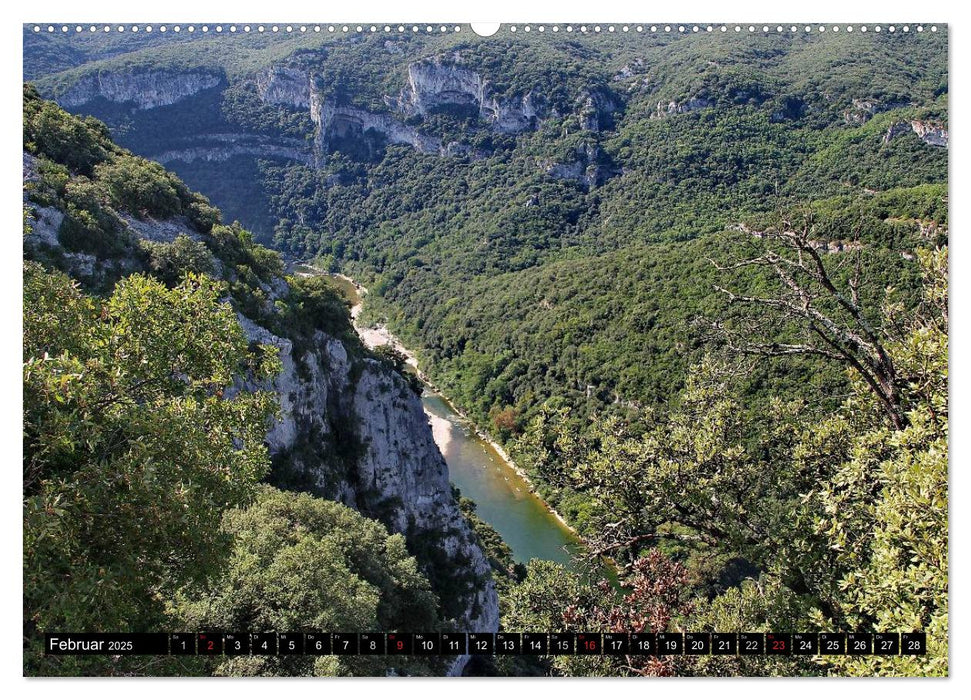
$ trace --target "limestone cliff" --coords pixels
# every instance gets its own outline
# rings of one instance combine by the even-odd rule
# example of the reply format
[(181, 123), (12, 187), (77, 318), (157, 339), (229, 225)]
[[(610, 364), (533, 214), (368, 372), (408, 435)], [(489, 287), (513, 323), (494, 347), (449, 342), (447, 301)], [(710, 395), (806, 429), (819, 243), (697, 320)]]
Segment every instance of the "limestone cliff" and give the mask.
[[(315, 142), (319, 153), (325, 153), (333, 142), (344, 139), (361, 140), (370, 132), (391, 143), (409, 145), (422, 152), (449, 155), (466, 152), (405, 122), (410, 118), (423, 117), (443, 111), (477, 116), (483, 127), (502, 133), (513, 134), (536, 128), (543, 119), (560, 116), (538, 89), (530, 90), (520, 96), (502, 97), (495, 94), (488, 79), (460, 63), (459, 57), (437, 57), (409, 63), (406, 84), (397, 96), (385, 96), (384, 102), (389, 111), (371, 111), (344, 104), (338, 104), (324, 95), (312, 70), (288, 66), (273, 66), (255, 75), (250, 81), (262, 101), (308, 111), (315, 126)], [(612, 115), (620, 109), (619, 101), (606, 90), (585, 90), (577, 97), (574, 111), (583, 130), (600, 131), (611, 124)]]
[(214, 72), (199, 70), (176, 70), (156, 69), (150, 70), (127, 69), (114, 71), (101, 71), (82, 76), (68, 89), (56, 98), (62, 106), (69, 108), (81, 106), (100, 98), (116, 103), (132, 103), (139, 111), (171, 105), (207, 89), (216, 87), (223, 82), (222, 76)]
[(888, 128), (883, 138), (883, 143), (888, 143), (895, 138), (911, 131), (924, 143), (931, 146), (948, 147), (948, 130), (941, 124), (922, 120), (894, 121)]
[(714, 107), (715, 103), (711, 98), (695, 96), (681, 102), (670, 101), (666, 103), (662, 101), (658, 101), (653, 117), (658, 118), (691, 112)]
[(877, 114), (891, 110), (909, 106), (907, 102), (899, 101), (884, 101), (874, 98), (856, 98), (851, 101), (851, 106), (843, 112), (843, 117), (845, 122), (850, 125), (856, 126), (864, 124)]
[[(145, 111), (173, 105), (187, 100), (207, 90), (225, 87), (227, 83), (220, 74), (212, 71), (173, 69), (121, 69), (101, 71), (84, 75), (64, 91), (56, 95), (57, 102), (67, 108), (83, 107), (98, 100), (129, 106), (133, 111)], [(197, 161), (222, 162), (238, 156), (287, 160), (310, 164), (315, 162), (310, 147), (301, 139), (242, 133), (196, 133), (191, 131), (173, 136), (164, 151), (151, 151), (145, 155), (165, 165), (178, 161), (186, 163)], [(272, 92), (268, 92), (266, 101), (274, 101)]]
[(408, 82), (396, 100), (388, 102), (403, 115), (425, 115), (439, 111), (472, 111), (487, 125), (502, 133), (515, 133), (536, 127), (538, 121), (552, 114), (543, 97), (532, 90), (520, 97), (503, 99), (493, 94), (489, 81), (478, 73), (457, 63), (457, 57), (452, 56), (451, 60), (441, 57), (411, 63), (408, 68)]
[[(318, 331), (310, 349), (298, 349), (290, 339), (277, 336), (240, 314), (240, 321), (252, 341), (279, 347), (283, 370), (266, 387), (278, 394), (281, 408), (280, 420), (269, 429), (267, 440), (281, 478), (313, 492), (342, 502), (382, 522), (392, 531), (403, 533), (434, 586), (443, 584), (451, 591), (460, 591), (455, 600), (442, 600), (443, 616), (456, 622), (460, 630), (496, 631), (499, 623), (498, 598), (487, 561), (452, 494), (447, 466), (434, 440), (419, 398), (404, 378), (377, 360), (355, 356), (341, 341)], [(466, 659), (459, 658), (451, 671), (460, 673)]]
[(252, 156), (260, 158), (273, 158), (311, 164), (315, 161), (308, 145), (297, 139), (280, 137), (270, 137), (241, 133), (221, 133), (219, 134), (206, 134), (200, 137), (181, 140), (173, 140), (173, 148), (153, 155), (152, 159), (165, 165), (175, 161), (190, 163), (197, 160), (212, 162), (222, 162), (238, 156)]
[(574, 150), (572, 159), (560, 162), (549, 159), (539, 159), (536, 164), (544, 172), (555, 179), (577, 181), (589, 190), (602, 184), (611, 177), (618, 174), (619, 170), (611, 164), (609, 157), (598, 145), (590, 143), (579, 144)]
[(372, 132), (392, 143), (409, 145), (422, 152), (437, 153), (442, 149), (441, 140), (421, 133), (417, 130), (400, 122), (389, 113), (376, 113), (346, 105), (338, 105), (327, 99), (317, 84), (314, 75), (307, 70), (284, 66), (274, 66), (258, 73), (251, 81), (261, 100), (269, 104), (283, 105), (298, 109), (306, 109), (315, 127), (314, 141), (318, 154), (325, 154), (331, 141), (339, 139), (362, 139), (367, 132)]
[[(366, 148), (377, 148), (385, 143), (407, 145), (427, 154), (477, 156), (469, 147), (423, 132), (421, 120), (440, 111), (476, 117), (482, 129), (512, 135), (537, 128), (544, 120), (561, 116), (538, 85), (519, 95), (497, 94), (487, 77), (463, 64), (460, 54), (429, 57), (408, 64), (406, 82), (397, 95), (384, 95), (385, 109), (366, 109), (336, 101), (325, 94), (312, 64), (276, 64), (240, 78), (245, 89), (253, 91), (265, 105), (280, 105), (307, 114), (313, 124), (312, 149), (297, 139), (242, 133), (224, 134), (190, 132), (164, 145), (165, 150), (143, 153), (160, 162), (224, 161), (236, 156), (281, 159), (319, 165), (331, 150), (361, 144)], [(110, 68), (82, 75), (66, 88), (51, 89), (56, 100), (64, 107), (75, 109), (103, 100), (142, 111), (173, 105), (212, 88), (224, 89), (229, 83), (220, 73), (199, 69), (174, 69)], [(564, 112), (575, 116), (582, 130), (597, 132), (613, 127), (614, 114), (621, 109), (619, 98), (603, 87), (581, 90), (571, 105), (560, 105)]]

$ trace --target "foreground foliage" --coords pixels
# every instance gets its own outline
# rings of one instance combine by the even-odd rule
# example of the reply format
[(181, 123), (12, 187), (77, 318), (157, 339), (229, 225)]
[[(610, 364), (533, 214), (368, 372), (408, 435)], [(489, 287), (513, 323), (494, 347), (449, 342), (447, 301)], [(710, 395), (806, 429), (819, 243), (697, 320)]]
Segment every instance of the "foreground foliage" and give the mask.
[[(350, 354), (362, 355), (340, 295), (319, 280), (284, 279), (280, 256), (257, 244), (241, 225), (221, 225), (219, 213), (165, 170), (115, 147), (102, 124), (71, 115), (25, 90), (25, 259), (23, 296), (24, 458), (24, 668), (26, 675), (195, 675), (384, 674), (388, 665), (358, 660), (254, 660), (218, 665), (193, 657), (50, 657), (41, 653), (45, 631), (170, 631), (178, 629), (435, 629), (440, 625), (438, 599), (401, 535), (390, 536), (384, 526), (333, 502), (258, 485), (271, 471), (265, 440), (279, 397), (257, 389), (281, 367), (274, 348), (250, 343), (239, 321), (240, 310), (307, 348), (320, 330), (345, 340)], [(169, 241), (140, 238), (132, 232), (133, 222), (160, 217), (180, 232)], [(449, 662), (441, 659), (400, 659), (398, 672), (441, 675)], [(38, 208), (65, 214), (60, 227), (37, 241)], [(94, 259), (80, 283), (55, 268), (74, 270), (76, 252)], [(328, 459), (327, 445), (316, 444), (317, 459)]]
[[(25, 633), (33, 646), (42, 632), (59, 630), (136, 631), (165, 627), (164, 596), (175, 586), (203, 579), (220, 562), (227, 540), (217, 527), (220, 514), (247, 501), (268, 467), (263, 428), (276, 406), (273, 397), (264, 393), (225, 395), (223, 390), (241, 373), (265, 376), (275, 370), (272, 353), (253, 354), (230, 306), (219, 303), (220, 286), (207, 278), (190, 276), (172, 290), (153, 279), (134, 275), (121, 283), (104, 302), (87, 296), (67, 276), (24, 263), (24, 591)], [(24, 661), (37, 670), (44, 662), (30, 656)]]
[[(542, 413), (520, 457), (534, 470), (587, 496), (589, 504), (587, 531), (595, 552), (612, 554), (624, 567), (630, 592), (620, 604), (602, 592), (595, 603), (583, 602), (597, 591), (581, 585), (573, 592), (563, 591), (562, 572), (533, 567), (514, 593), (505, 624), (542, 620), (608, 630), (827, 631), (927, 631), (928, 655), (831, 659), (820, 670), (853, 675), (947, 675), (948, 584), (947, 409), (947, 248), (921, 254), (924, 275), (923, 304), (907, 314), (898, 306), (886, 308), (888, 332), (881, 341), (901, 380), (898, 406), (903, 422), (898, 427), (880, 395), (851, 368), (851, 393), (837, 410), (819, 417), (804, 414), (802, 405), (778, 403), (752, 427), (746, 425), (728, 366), (711, 360), (695, 368), (674, 412), (648, 417), (638, 431), (614, 419), (599, 419), (585, 432), (567, 421), (564, 409)], [(741, 657), (733, 664), (711, 659), (676, 668), (656, 660), (628, 659), (615, 671), (634, 673), (800, 673), (800, 664), (754, 663)], [(731, 567), (739, 558), (754, 568), (733, 584)], [(571, 667), (557, 660), (554, 667), (569, 674)], [(719, 577), (730, 582), (705, 591)], [(541, 598), (528, 591), (545, 590)]]
[[(233, 551), (212, 584), (199, 591), (184, 591), (176, 605), (179, 616), (191, 629), (269, 631), (350, 631), (429, 630), (437, 628), (437, 600), (400, 534), (390, 535), (383, 526), (342, 505), (307, 495), (296, 495), (263, 486), (253, 506), (228, 512), (224, 518), (222, 531), (233, 540)], [(213, 673), (220, 675), (381, 675), (388, 664), (382, 659), (298, 656), (233, 658), (214, 664)], [(407, 659), (397, 664), (400, 672), (429, 673), (429, 664)]]

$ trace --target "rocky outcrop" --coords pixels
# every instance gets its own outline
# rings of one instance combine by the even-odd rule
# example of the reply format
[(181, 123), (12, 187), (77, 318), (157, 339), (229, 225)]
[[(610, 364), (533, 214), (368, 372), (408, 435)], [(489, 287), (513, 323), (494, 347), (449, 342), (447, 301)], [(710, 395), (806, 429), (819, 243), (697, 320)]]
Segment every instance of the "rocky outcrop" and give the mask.
[[(395, 99), (388, 99), (389, 106), (406, 116), (425, 115), (441, 111), (450, 111), (462, 114), (473, 114), (497, 132), (514, 134), (534, 129), (545, 119), (560, 115), (538, 89), (532, 89), (519, 96), (503, 97), (495, 94), (489, 81), (480, 74), (462, 65), (460, 55), (451, 55), (415, 62), (408, 66), (408, 84)], [(611, 115), (619, 109), (619, 102), (609, 91), (601, 89), (583, 91), (576, 99), (575, 111), (584, 130), (601, 131), (610, 121)]]
[(653, 117), (658, 118), (687, 113), (709, 108), (716, 106), (714, 100), (704, 97), (695, 96), (681, 102), (670, 101), (666, 103), (662, 101), (658, 102)]
[(910, 125), (915, 134), (925, 143), (932, 146), (948, 147), (948, 130), (941, 125), (919, 120), (910, 121)]
[(599, 132), (613, 126), (613, 116), (619, 110), (620, 105), (613, 95), (603, 90), (591, 90), (582, 92), (577, 101), (576, 113), (579, 119), (581, 128), (586, 131)]
[(25, 236), (24, 244), (34, 246), (40, 244), (48, 246), (59, 246), (58, 231), (64, 217), (64, 213), (54, 207), (42, 207), (32, 203), (29, 198), (31, 188), (35, 186), (39, 179), (37, 159), (27, 151), (23, 151), (22, 167), (24, 188), (22, 200), (26, 214), (25, 224), (30, 227), (30, 234)]
[(605, 154), (597, 145), (588, 143), (577, 146), (574, 152), (575, 159), (564, 162), (559, 162), (546, 159), (539, 159), (538, 165), (542, 171), (555, 179), (577, 181), (589, 190), (598, 186), (617, 173), (617, 169), (611, 165)]
[(556, 113), (548, 108), (545, 99), (530, 90), (520, 98), (506, 100), (490, 97), (483, 102), (480, 108), (480, 116), (489, 126), (502, 133), (518, 133), (523, 131), (535, 129), (541, 120)]
[(276, 66), (259, 73), (252, 81), (261, 99), (268, 103), (308, 110), (311, 119), (315, 126), (315, 146), (318, 156), (326, 154), (332, 141), (347, 139), (364, 139), (367, 132), (393, 144), (407, 144), (422, 152), (441, 153), (443, 148), (441, 140), (421, 133), (416, 129), (396, 120), (391, 114), (370, 112), (353, 106), (339, 105), (327, 99), (316, 83), (311, 72), (301, 68)]
[(408, 68), (408, 83), (396, 100), (387, 100), (390, 107), (407, 116), (425, 116), (436, 112), (445, 111), (476, 116), (490, 127), (502, 133), (516, 133), (537, 127), (538, 121), (551, 114), (544, 98), (533, 91), (512, 99), (502, 99), (492, 93), (489, 82), (478, 73), (460, 65), (456, 56), (442, 57), (411, 63)]
[(850, 108), (846, 109), (843, 114), (844, 121), (848, 124), (856, 126), (864, 124), (877, 114), (894, 109), (908, 106), (907, 102), (898, 101), (890, 102), (886, 102), (873, 98), (867, 99), (853, 99)]
[(37, 159), (24, 150), (23, 155), (23, 180), (24, 184), (23, 203), (25, 212), (23, 244), (25, 250), (38, 251), (44, 249), (58, 249), (67, 267), (75, 278), (91, 278), (100, 271), (101, 263), (96, 256), (87, 253), (66, 251), (61, 246), (59, 235), (61, 225), (65, 217), (63, 211), (51, 206), (39, 206), (29, 200), (29, 188), (39, 180)]
[[(438, 59), (415, 62), (408, 66), (408, 84), (402, 91), (395, 105), (399, 111), (407, 115), (425, 115), (443, 108), (471, 108), (482, 115), (484, 105), (488, 99), (487, 90), (487, 82), (477, 72)], [(498, 110), (498, 103), (492, 106)]]
[(895, 138), (911, 131), (916, 134), (919, 139), (928, 145), (938, 147), (948, 147), (948, 131), (944, 126), (936, 123), (920, 120), (894, 121), (888, 128), (883, 137), (883, 143), (889, 143)]
[(420, 152), (444, 154), (441, 139), (425, 134), (398, 121), (391, 114), (375, 113), (353, 107), (339, 106), (325, 100), (315, 91), (312, 95), (310, 108), (311, 118), (316, 126), (318, 149), (325, 153), (331, 141), (348, 139), (360, 141), (370, 133), (392, 144), (403, 144), (411, 146)]
[[(811, 248), (822, 253), (831, 254), (838, 254), (858, 251), (863, 249), (863, 243), (857, 240), (852, 240), (834, 239), (830, 240), (820, 239), (807, 239), (806, 242)], [(762, 239), (766, 238), (768, 234), (764, 231), (752, 228), (744, 223), (738, 223), (731, 227), (731, 228), (748, 234), (756, 238)]]
[[(387, 144), (404, 144), (422, 152), (443, 155), (473, 155), (469, 148), (424, 133), (408, 120), (412, 117), (424, 117), (441, 111), (476, 117), (484, 127), (500, 133), (515, 134), (536, 128), (544, 119), (561, 116), (538, 87), (513, 97), (495, 94), (489, 81), (478, 72), (462, 65), (460, 56), (451, 54), (410, 63), (407, 84), (396, 97), (385, 96), (388, 111), (375, 111), (333, 101), (324, 94), (312, 69), (304, 65), (275, 65), (258, 72), (246, 80), (265, 104), (282, 105), (308, 114), (314, 125), (313, 150), (294, 139), (269, 139), (245, 134), (223, 135), (200, 134), (183, 144), (166, 144), (166, 151), (147, 155), (162, 163), (203, 161), (220, 162), (238, 156), (277, 158), (318, 165), (336, 143), (346, 147), (349, 140), (371, 150)], [(142, 110), (171, 105), (204, 90), (225, 84), (221, 74), (199, 70), (126, 69), (91, 73), (82, 77), (56, 98), (65, 108), (76, 108), (100, 98)], [(613, 116), (621, 107), (619, 99), (604, 87), (581, 91), (571, 109), (584, 130), (598, 132), (613, 127)], [(209, 142), (227, 137), (215, 144)]]
[(313, 87), (309, 73), (303, 69), (281, 66), (275, 66), (257, 74), (254, 80), (255, 86), (260, 97), (264, 102), (271, 104), (282, 104), (297, 108), (310, 108), (310, 97)]
[(55, 99), (65, 108), (75, 108), (101, 97), (111, 102), (124, 104), (131, 103), (136, 109), (144, 110), (171, 105), (207, 89), (217, 87), (222, 81), (222, 76), (214, 72), (197, 70), (148, 70), (130, 69), (92, 73), (82, 76), (68, 89)]
[(314, 161), (313, 153), (305, 143), (297, 139), (287, 138), (276, 138), (246, 134), (207, 134), (191, 140), (183, 148), (174, 148), (151, 156), (152, 159), (165, 165), (175, 161), (190, 163), (197, 160), (209, 162), (222, 162), (237, 156), (253, 156), (261, 158), (273, 158), (293, 161), (311, 165)]

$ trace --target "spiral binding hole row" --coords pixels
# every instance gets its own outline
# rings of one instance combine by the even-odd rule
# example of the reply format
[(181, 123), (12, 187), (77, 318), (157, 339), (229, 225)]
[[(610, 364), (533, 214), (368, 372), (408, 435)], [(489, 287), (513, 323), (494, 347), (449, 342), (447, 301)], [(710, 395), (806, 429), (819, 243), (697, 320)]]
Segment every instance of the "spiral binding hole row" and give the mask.
[[(348, 33), (458, 33), (464, 30), (457, 25), (213, 25), (175, 25), (46, 25), (33, 25), (33, 32), (61, 33), (132, 32), (164, 32), (241, 33), (305, 33), (309, 32)], [(541, 33), (550, 32), (611, 33), (701, 33), (730, 32), (755, 34), (784, 33), (867, 32), (910, 33), (911, 25), (872, 25), (774, 25), (605, 25), (569, 25), (511, 25), (506, 28), (510, 33), (535, 31)], [(938, 32), (938, 26), (916, 25), (916, 32)]]

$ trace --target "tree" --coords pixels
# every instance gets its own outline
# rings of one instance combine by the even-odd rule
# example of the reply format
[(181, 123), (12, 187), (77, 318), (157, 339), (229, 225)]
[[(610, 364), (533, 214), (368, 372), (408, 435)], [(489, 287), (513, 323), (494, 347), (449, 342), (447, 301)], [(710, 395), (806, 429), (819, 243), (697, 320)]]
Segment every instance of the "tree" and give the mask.
[[(337, 630), (342, 631), (430, 631), (437, 628), (437, 599), (409, 552), (402, 534), (389, 535), (384, 526), (342, 505), (303, 494), (288, 493), (264, 486), (251, 506), (226, 513), (221, 530), (234, 541), (231, 557), (204, 588), (189, 587), (181, 593), (175, 609), (191, 628), (212, 630), (293, 631)], [(385, 661), (322, 659), (318, 664), (313, 657), (230, 659), (215, 665), (216, 675), (330, 675), (383, 674), (388, 665)], [(419, 673), (423, 667), (406, 660), (397, 666)]]
[(129, 211), (143, 219), (145, 215), (163, 219), (181, 213), (182, 207), (177, 181), (160, 164), (131, 156), (117, 156), (110, 162), (102, 163), (95, 167), (95, 176), (106, 190), (111, 201), (116, 207)]
[[(847, 629), (927, 631), (928, 655), (917, 657), (863, 657), (836, 661), (837, 669), (855, 675), (948, 675), (948, 259), (947, 248), (919, 253), (925, 281), (923, 305), (898, 323), (906, 332), (903, 338), (887, 346), (901, 375), (908, 378), (902, 397), (907, 408), (905, 428), (893, 431), (874, 421), (856, 438), (853, 458), (842, 463), (817, 493), (824, 511), (817, 527), (827, 536), (836, 555), (840, 573), (838, 601)], [(874, 407), (863, 393), (853, 411), (873, 413)], [(864, 449), (873, 444), (883, 445), (882, 450)], [(841, 620), (821, 619), (821, 625)]]
[(50, 158), (67, 166), (72, 170), (89, 176), (94, 166), (106, 160), (115, 149), (110, 142), (107, 127), (93, 118), (81, 119), (70, 115), (52, 102), (42, 101), (34, 87), (25, 83), (23, 88), (24, 110), (24, 148), (33, 152), (46, 155)]
[(139, 240), (139, 246), (148, 256), (148, 266), (152, 273), (169, 286), (178, 284), (186, 272), (197, 274), (212, 274), (215, 269), (215, 261), (205, 244), (193, 240), (184, 234), (180, 234), (171, 242), (156, 242), (145, 240)]
[(718, 270), (736, 270), (755, 267), (771, 271), (777, 282), (775, 293), (755, 295), (742, 294), (716, 285), (716, 289), (727, 295), (730, 303), (751, 305), (760, 309), (758, 323), (796, 324), (802, 331), (802, 341), (788, 342), (743, 340), (739, 343), (732, 342), (730, 346), (743, 352), (772, 357), (798, 354), (819, 356), (838, 361), (856, 372), (879, 399), (887, 416), (895, 428), (900, 429), (906, 424), (905, 408), (901, 403), (901, 390), (905, 380), (898, 372), (885, 346), (886, 339), (881, 330), (868, 316), (860, 301), (861, 275), (861, 252), (858, 242), (851, 258), (855, 268), (843, 285), (823, 261), (820, 250), (828, 242), (816, 240), (811, 213), (796, 221), (782, 217), (778, 224), (758, 233), (765, 245), (760, 255), (724, 266), (712, 261)]
[[(802, 403), (775, 401), (767, 413), (749, 421), (735, 392), (737, 368), (710, 357), (692, 370), (675, 409), (666, 414), (645, 414), (636, 428), (617, 418), (596, 418), (586, 429), (566, 419), (546, 427), (553, 450), (534, 452), (527, 464), (553, 483), (561, 482), (584, 494), (594, 503), (592, 521), (585, 532), (592, 556), (613, 556), (623, 568), (653, 547), (715, 563), (738, 556), (765, 570), (775, 566), (796, 594), (812, 596), (818, 605), (828, 608), (825, 574), (819, 573), (817, 557), (824, 556), (825, 544), (811, 529), (801, 495), (817, 484), (823, 464), (802, 470), (793, 470), (790, 456), (803, 429), (798, 422)], [(836, 440), (827, 445), (836, 459), (844, 447)]]
[(24, 263), (24, 493), (24, 633), (31, 646), (24, 663), (35, 672), (68, 673), (106, 660), (80, 658), (64, 661), (39, 655), (43, 631), (147, 631), (168, 629), (163, 600), (182, 585), (203, 579), (220, 566), (227, 542), (217, 522), (222, 512), (248, 501), (270, 465), (264, 441), (267, 420), (276, 408), (272, 397), (262, 392), (227, 394), (223, 390), (239, 375), (269, 376), (278, 366), (273, 352), (252, 352), (230, 306), (219, 303), (220, 284), (192, 274), (172, 290), (153, 279), (136, 275), (123, 280), (104, 302), (85, 295), (67, 276)]
[[(531, 427), (544, 433), (531, 439), (528, 464), (552, 481), (584, 492), (595, 504), (597, 526), (587, 538), (593, 555), (610, 554), (629, 575), (660, 550), (686, 563), (700, 594), (705, 563), (738, 556), (756, 567), (750, 581), (730, 583), (708, 601), (697, 601), (683, 619), (724, 629), (779, 629), (879, 631), (928, 631), (928, 656), (844, 659), (817, 669), (836, 673), (930, 675), (947, 673), (948, 582), (947, 577), (947, 248), (917, 253), (924, 273), (923, 302), (908, 311), (902, 303), (885, 305), (883, 326), (894, 330), (877, 339), (895, 373), (902, 428), (888, 418), (886, 398), (850, 365), (851, 393), (838, 409), (824, 415), (803, 415), (800, 404), (776, 402), (765, 417), (745, 415), (728, 364), (710, 359), (693, 371), (675, 409), (665, 414), (648, 414), (637, 427), (616, 419), (598, 419), (584, 432), (566, 414), (546, 413)], [(715, 664), (705, 672), (756, 672), (750, 668)], [(774, 672), (771, 663), (758, 672)], [(560, 603), (569, 610), (569, 597)]]

